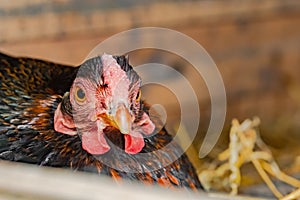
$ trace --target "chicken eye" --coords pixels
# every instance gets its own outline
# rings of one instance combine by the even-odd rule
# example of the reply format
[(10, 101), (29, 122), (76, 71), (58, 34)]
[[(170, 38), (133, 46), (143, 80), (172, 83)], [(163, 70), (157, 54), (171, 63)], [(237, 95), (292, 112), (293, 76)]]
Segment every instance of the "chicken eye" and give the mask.
[(136, 102), (140, 101), (141, 95), (141, 90), (139, 90), (136, 97)]
[(84, 91), (79, 87), (77, 87), (75, 91), (75, 98), (77, 102), (81, 103), (85, 101), (86, 100), (86, 96)]

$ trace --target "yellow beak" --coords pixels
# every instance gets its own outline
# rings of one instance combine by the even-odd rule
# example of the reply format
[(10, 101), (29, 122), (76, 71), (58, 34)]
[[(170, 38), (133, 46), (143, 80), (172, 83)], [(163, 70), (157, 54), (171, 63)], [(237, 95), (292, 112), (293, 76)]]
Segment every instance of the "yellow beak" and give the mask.
[(129, 134), (131, 130), (132, 122), (132, 118), (130, 113), (128, 109), (125, 105), (126, 104), (121, 103), (117, 105), (117, 108), (115, 114), (111, 116), (111, 118), (115, 126), (119, 129), (122, 134)]

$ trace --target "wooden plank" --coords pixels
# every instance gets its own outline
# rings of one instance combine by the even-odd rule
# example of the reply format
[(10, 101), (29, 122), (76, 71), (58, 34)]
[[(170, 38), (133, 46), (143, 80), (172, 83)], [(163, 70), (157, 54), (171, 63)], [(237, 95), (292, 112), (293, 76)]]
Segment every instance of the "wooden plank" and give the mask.
[(104, 33), (108, 31), (120, 31), (134, 27), (145, 26), (164, 26), (171, 27), (186, 26), (187, 24), (200, 23), (207, 25), (212, 24), (221, 24), (227, 21), (238, 20), (241, 24), (245, 20), (253, 19), (258, 20), (275, 16), (288, 14), (299, 13), (300, 7), (300, 2), (296, 0), (281, 1), (279, 0), (266, 0), (261, 2), (232, 0), (224, 2), (222, 1), (214, 1), (210, 2), (204, 1), (188, 1), (175, 3), (171, 1), (155, 1), (151, 3), (146, 2), (135, 4), (128, 3), (104, 1), (104, 3), (97, 1), (91, 1), (84, 3), (76, 0), (52, 1), (31, 0), (21, 3), (0, 3), (0, 36), (0, 42), (25, 41), (34, 39), (63, 37), (72, 34), (99, 33)]
[(146, 186), (141, 184), (123, 181), (118, 183), (114, 182), (110, 178), (103, 176), (98, 176), (93, 174), (76, 172), (72, 172), (68, 170), (49, 168), (23, 164), (0, 161), (0, 199), (47, 199), (51, 200), (58, 199), (68, 199), (72, 200), (81, 199), (91, 200), (96, 199), (104, 199), (108, 200), (112, 199), (151, 200), (173, 200), (186, 199), (195, 200), (200, 199), (211, 200), (213, 199), (218, 200), (230, 200), (228, 199), (237, 200), (239, 199), (258, 200), (262, 198), (238, 197), (240, 196), (234, 197), (224, 194), (209, 193), (188, 191), (186, 190), (172, 190), (155, 186)]

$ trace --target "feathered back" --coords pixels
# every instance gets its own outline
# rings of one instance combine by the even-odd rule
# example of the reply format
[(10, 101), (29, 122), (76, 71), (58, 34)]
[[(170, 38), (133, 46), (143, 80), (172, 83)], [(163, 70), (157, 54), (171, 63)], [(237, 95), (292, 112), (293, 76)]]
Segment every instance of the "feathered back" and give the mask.
[(19, 93), (34, 93), (43, 92), (47, 89), (51, 90), (56, 94), (62, 95), (67, 91), (68, 91), (76, 75), (78, 68), (73, 67), (64, 65), (57, 64), (41, 60), (28, 58), (16, 58), (8, 56), (4, 54), (0, 53), (0, 85), (1, 91), (11, 92), (10, 96), (14, 96), (19, 97)]

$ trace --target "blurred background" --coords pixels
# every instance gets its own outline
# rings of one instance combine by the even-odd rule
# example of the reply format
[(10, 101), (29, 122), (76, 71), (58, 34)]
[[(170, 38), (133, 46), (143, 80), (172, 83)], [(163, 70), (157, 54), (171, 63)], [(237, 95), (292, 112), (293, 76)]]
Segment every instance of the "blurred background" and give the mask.
[[(151, 1), (141, 0), (137, 1), (125, 0), (104, 0), (100, 1), (92, 0), (83, 1), (79, 0), (22, 0), (16, 1), (0, 0), (0, 51), (11, 55), (18, 56), (34, 57), (70, 65), (79, 65), (93, 48), (103, 40), (121, 31), (144, 26), (155, 26), (169, 28), (183, 33), (194, 39), (203, 46), (215, 62), (223, 78), (227, 96), (227, 113), (224, 131), (216, 147), (216, 153), (228, 145), (227, 135), (232, 117), (241, 120), (255, 116), (261, 117), (261, 136), (272, 149), (280, 162), (283, 166), (291, 164), (299, 154), (300, 130), (300, 63), (300, 0), (266, 0), (262, 1), (252, 0), (229, 0), (225, 1), (217, 0), (208, 1), (204, 0), (188, 0), (184, 1), (158, 0)], [(187, 77), (197, 91), (201, 114), (201, 119), (198, 136), (194, 141), (195, 149), (199, 149), (203, 136), (206, 131), (210, 116), (210, 99), (206, 86), (201, 77), (195, 77), (192, 69), (186, 61), (170, 53), (150, 49), (130, 52), (130, 62), (134, 65), (152, 62), (162, 63), (173, 67)], [(150, 89), (145, 91), (145, 95), (150, 103), (160, 103), (164, 105), (168, 114), (167, 119), (172, 129), (176, 124), (180, 114), (175, 96), (164, 88), (154, 86)], [(194, 120), (193, 113), (191, 108), (190, 120)]]

